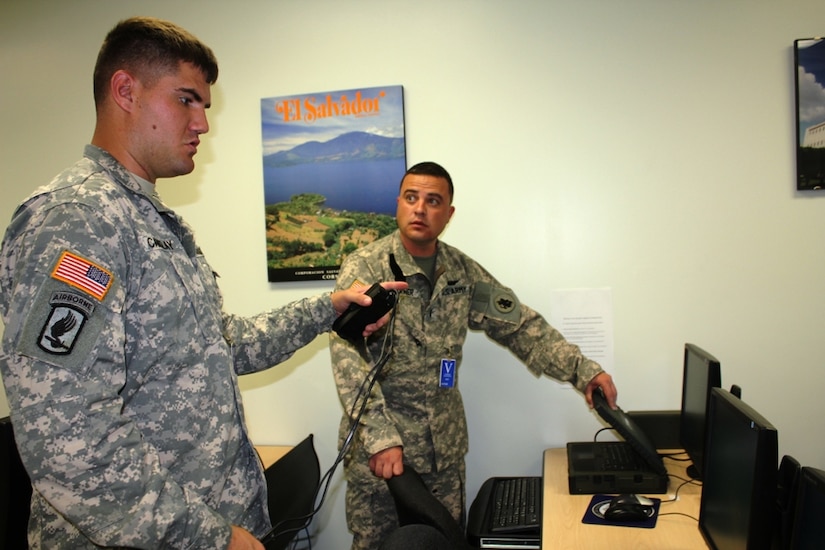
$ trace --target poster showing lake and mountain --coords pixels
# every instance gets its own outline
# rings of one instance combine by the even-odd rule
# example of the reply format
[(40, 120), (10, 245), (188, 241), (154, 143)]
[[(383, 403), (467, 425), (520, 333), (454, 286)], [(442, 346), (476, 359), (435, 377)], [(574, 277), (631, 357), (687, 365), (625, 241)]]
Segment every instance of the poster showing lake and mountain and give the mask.
[(401, 86), (386, 86), (268, 98), (261, 99), (266, 246), (268, 277), (269, 282), (313, 280), (334, 280), (344, 258), (354, 250), (394, 231), (396, 227), (394, 215), (399, 183), (406, 169), (406, 153), (404, 127), (403, 90)]

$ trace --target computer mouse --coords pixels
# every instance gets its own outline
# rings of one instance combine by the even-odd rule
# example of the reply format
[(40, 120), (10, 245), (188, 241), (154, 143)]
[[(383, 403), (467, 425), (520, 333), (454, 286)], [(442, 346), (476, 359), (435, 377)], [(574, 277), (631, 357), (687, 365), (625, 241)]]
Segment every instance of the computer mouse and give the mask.
[(654, 506), (653, 501), (643, 496), (632, 494), (624, 494), (616, 497), (611, 500), (604, 512), (604, 518), (611, 521), (641, 521), (651, 517)]

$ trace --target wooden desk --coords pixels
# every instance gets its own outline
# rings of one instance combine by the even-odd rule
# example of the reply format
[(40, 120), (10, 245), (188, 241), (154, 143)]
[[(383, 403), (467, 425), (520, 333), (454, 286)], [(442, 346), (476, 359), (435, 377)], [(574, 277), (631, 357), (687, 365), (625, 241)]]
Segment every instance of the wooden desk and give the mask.
[[(542, 550), (590, 549), (629, 550), (708, 550), (698, 528), (698, 521), (701, 487), (695, 484), (684, 485), (679, 491), (678, 502), (664, 502), (673, 499), (676, 488), (683, 482), (676, 478), (671, 478), (667, 494), (646, 495), (662, 499), (655, 529), (650, 529), (584, 524), (582, 520), (593, 495), (570, 495), (568, 485), (566, 448), (545, 450), (543, 465), (543, 499)], [(664, 459), (669, 473), (688, 480), (685, 469), (687, 463)], [(662, 515), (679, 511), (697, 519), (693, 519), (680, 515)]]
[(271, 465), (287, 453), (293, 446), (286, 445), (282, 446), (254, 446), (259, 455), (263, 463), (264, 469), (268, 468)]

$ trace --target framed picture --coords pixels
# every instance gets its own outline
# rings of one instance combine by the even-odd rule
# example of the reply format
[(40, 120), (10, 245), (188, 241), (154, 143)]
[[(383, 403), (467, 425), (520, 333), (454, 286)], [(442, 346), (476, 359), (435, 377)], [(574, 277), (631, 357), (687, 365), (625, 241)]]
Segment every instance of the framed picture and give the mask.
[(404, 128), (403, 91), (401, 86), (385, 86), (261, 99), (266, 246), (268, 281), (273, 282), (312, 280), (334, 280), (344, 258), (354, 250), (394, 231), (396, 227), (394, 214), (399, 185), (406, 169), (406, 152)]
[(794, 40), (795, 89), (796, 107), (797, 173), (797, 190), (820, 190), (825, 188), (825, 38), (809, 38)]

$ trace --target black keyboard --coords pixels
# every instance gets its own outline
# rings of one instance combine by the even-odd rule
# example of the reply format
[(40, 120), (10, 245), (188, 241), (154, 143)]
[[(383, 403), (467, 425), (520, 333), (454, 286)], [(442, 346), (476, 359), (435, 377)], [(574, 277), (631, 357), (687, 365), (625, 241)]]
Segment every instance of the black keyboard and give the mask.
[(619, 442), (619, 443), (605, 446), (604, 466), (606, 470), (619, 471), (633, 471), (642, 469), (646, 469), (642, 461), (629, 445)]
[(533, 530), (538, 530), (540, 526), (542, 481), (542, 477), (518, 477), (516, 478), (500, 478), (496, 480), (492, 496), (492, 509), (490, 519), (490, 528), (492, 532)]

